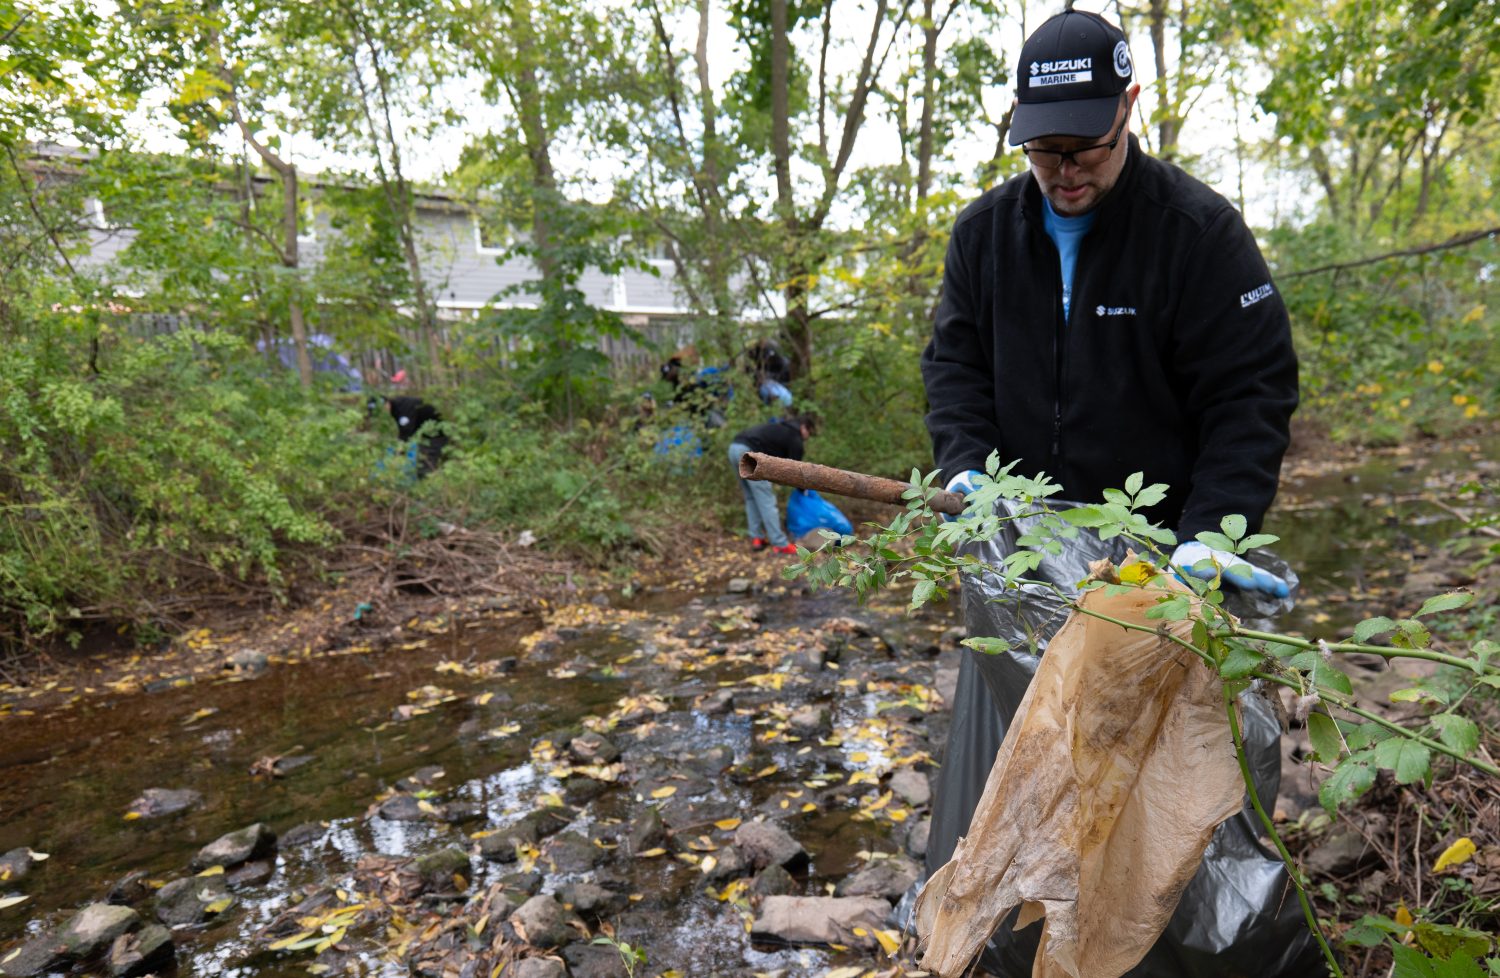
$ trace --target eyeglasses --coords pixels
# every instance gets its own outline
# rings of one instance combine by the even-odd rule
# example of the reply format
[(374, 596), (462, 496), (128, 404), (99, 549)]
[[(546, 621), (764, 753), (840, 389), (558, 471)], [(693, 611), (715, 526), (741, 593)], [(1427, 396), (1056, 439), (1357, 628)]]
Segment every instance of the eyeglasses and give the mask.
[(1022, 150), (1031, 164), (1048, 170), (1060, 168), (1064, 161), (1070, 161), (1079, 167), (1089, 167), (1102, 163), (1111, 156), (1123, 134), (1123, 129), (1129, 117), (1126, 112), (1110, 141), (1068, 151), (1061, 151), (1033, 148), (1023, 145)]

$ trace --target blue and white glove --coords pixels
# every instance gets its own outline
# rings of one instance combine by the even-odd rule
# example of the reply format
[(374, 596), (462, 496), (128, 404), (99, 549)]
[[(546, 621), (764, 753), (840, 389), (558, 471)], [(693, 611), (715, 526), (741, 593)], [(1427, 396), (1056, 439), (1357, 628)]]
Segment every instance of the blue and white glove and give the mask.
[[(950, 479), (945, 488), (948, 492), (956, 492), (966, 497), (975, 491), (976, 487), (974, 480), (984, 474), (980, 471), (971, 469), (957, 474)], [(942, 520), (946, 522), (958, 518), (947, 514), (942, 514)]]
[(1201, 542), (1191, 541), (1179, 545), (1172, 554), (1171, 563), (1181, 572), (1209, 581), (1221, 575), (1224, 581), (1242, 589), (1258, 591), (1277, 597), (1286, 597), (1289, 592), (1288, 586), (1282, 578), (1254, 566), (1240, 557), (1225, 551), (1214, 549)]

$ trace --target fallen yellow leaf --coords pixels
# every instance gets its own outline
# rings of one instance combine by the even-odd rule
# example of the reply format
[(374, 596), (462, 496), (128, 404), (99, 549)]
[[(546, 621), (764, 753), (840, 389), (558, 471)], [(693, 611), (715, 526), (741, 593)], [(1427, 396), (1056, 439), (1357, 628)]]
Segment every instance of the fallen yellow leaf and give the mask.
[(662, 799), (670, 797), (676, 793), (677, 789), (675, 786), (664, 786), (653, 790), (650, 794), (653, 799)]
[(638, 856), (642, 858), (655, 857), (663, 855), (666, 853), (666, 848), (657, 847), (640, 852)]
[(731, 831), (735, 829), (740, 825), (742, 820), (738, 818), (726, 818), (714, 822), (715, 827), (725, 831)]
[(1468, 861), (1475, 855), (1477, 848), (1474, 842), (1468, 837), (1462, 837), (1445, 849), (1433, 866), (1433, 872), (1437, 873), (1449, 868), (1458, 866)]

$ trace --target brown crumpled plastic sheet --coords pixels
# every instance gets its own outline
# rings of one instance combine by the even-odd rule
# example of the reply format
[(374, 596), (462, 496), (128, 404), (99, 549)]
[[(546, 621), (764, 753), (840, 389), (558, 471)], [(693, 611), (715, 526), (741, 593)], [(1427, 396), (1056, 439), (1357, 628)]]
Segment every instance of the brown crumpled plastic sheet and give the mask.
[[(969, 828), (951, 859), (925, 884), (915, 910), (923, 968), (945, 978), (961, 976), (1010, 909), (1021, 906), (1017, 930), (1046, 915), (1032, 978), (1117, 978), (1139, 962), (1164, 930), (1216, 827), (1240, 809), (1245, 789), (1235, 755), (1218, 676), (1190, 651), (1159, 635), (1135, 631), (1075, 611), (1050, 643), (995, 761)], [(1157, 627), (1144, 613), (1163, 595), (1157, 587), (1110, 595), (1102, 588), (1083, 595), (1082, 607), (1125, 621)], [(1185, 638), (1191, 622), (1170, 622), (1165, 627)]]

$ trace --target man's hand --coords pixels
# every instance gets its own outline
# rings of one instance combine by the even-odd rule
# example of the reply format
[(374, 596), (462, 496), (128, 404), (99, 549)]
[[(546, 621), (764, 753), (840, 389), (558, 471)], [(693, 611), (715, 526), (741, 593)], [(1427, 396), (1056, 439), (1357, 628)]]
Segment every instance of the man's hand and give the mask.
[[(980, 471), (971, 469), (960, 473), (951, 478), (944, 489), (950, 492), (956, 492), (966, 497), (976, 490), (975, 479), (984, 474)], [(959, 517), (942, 514), (942, 520), (946, 522)]]
[(1286, 597), (1290, 590), (1282, 578), (1252, 565), (1240, 557), (1225, 551), (1214, 549), (1198, 541), (1191, 541), (1179, 545), (1173, 553), (1171, 562), (1180, 573), (1189, 574), (1209, 581), (1222, 574), (1223, 580), (1242, 589), (1258, 591), (1278, 597)]

